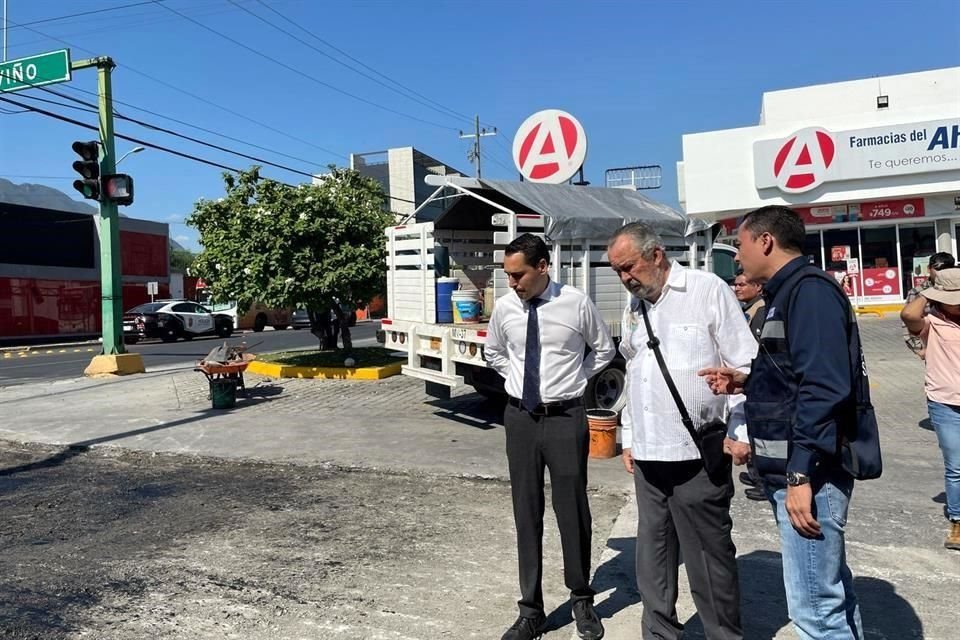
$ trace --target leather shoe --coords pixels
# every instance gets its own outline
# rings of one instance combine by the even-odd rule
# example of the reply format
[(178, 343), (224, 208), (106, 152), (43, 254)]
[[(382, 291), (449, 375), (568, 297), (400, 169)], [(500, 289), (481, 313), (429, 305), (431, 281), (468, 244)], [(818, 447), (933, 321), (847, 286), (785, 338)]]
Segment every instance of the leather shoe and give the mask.
[(749, 487), (744, 492), (746, 497), (751, 500), (760, 501), (767, 501), (768, 499), (767, 495), (764, 489), (757, 487)]
[(535, 640), (541, 638), (546, 622), (546, 616), (542, 613), (533, 618), (529, 618), (521, 616), (517, 618), (513, 625), (506, 631), (501, 640)]
[(742, 484), (752, 487), (755, 487), (757, 484), (756, 480), (747, 472), (741, 472), (739, 475), (739, 479)]
[(598, 616), (595, 611), (592, 603), (588, 600), (576, 600), (573, 605), (573, 610), (576, 623), (576, 628), (578, 636), (583, 640), (600, 640), (604, 635), (604, 629)]

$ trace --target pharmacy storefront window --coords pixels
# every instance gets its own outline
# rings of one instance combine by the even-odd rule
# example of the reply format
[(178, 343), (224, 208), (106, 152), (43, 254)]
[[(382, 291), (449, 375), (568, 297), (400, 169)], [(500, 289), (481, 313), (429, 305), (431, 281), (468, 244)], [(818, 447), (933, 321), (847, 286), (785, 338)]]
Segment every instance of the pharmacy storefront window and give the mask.
[(857, 274), (860, 270), (860, 257), (859, 234), (857, 228), (847, 229), (832, 229), (823, 231), (823, 244), (826, 263), (825, 270), (833, 275), (841, 285), (848, 296), (863, 296), (863, 283)]
[(803, 249), (804, 255), (814, 264), (822, 269), (824, 267), (823, 260), (822, 244), (820, 230), (811, 233), (807, 233)]
[(900, 253), (901, 263), (903, 269), (902, 282), (903, 290), (907, 291), (926, 279), (926, 261), (915, 259), (929, 256), (936, 252), (936, 235), (934, 222), (899, 226)]
[(861, 228), (860, 239), (863, 256), (861, 267), (862, 273), (863, 295), (867, 297), (887, 297), (898, 300), (902, 298), (900, 262), (897, 253), (897, 231), (895, 225), (880, 227), (869, 227)]

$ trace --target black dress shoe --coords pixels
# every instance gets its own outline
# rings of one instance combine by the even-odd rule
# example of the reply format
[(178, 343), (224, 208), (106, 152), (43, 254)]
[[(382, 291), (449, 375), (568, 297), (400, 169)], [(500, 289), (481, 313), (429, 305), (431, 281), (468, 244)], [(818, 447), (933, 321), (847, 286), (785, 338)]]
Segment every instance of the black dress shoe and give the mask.
[(750, 487), (745, 490), (745, 495), (748, 499), (758, 501), (767, 501), (768, 499), (767, 495), (764, 489), (757, 487)]
[(741, 483), (748, 486), (753, 487), (757, 486), (757, 481), (747, 472), (741, 472), (739, 475), (739, 479)]
[(506, 631), (501, 640), (534, 640), (542, 637), (543, 630), (546, 625), (546, 617), (542, 613), (534, 618), (529, 618), (521, 616), (517, 618), (513, 625)]
[(578, 636), (583, 640), (600, 640), (604, 635), (604, 629), (598, 616), (595, 611), (592, 603), (588, 600), (576, 600), (573, 605), (573, 610), (576, 623), (576, 628)]

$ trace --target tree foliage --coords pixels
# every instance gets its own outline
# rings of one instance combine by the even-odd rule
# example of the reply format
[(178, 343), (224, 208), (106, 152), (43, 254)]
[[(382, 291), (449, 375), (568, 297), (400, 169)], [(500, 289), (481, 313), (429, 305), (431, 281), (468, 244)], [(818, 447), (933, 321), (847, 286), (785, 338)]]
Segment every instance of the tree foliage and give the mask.
[(292, 186), (259, 177), (259, 167), (236, 174), (224, 174), (226, 195), (218, 200), (199, 200), (186, 223), (199, 231), (202, 249), (191, 270), (210, 284), (214, 301), (238, 300), (242, 312), (255, 301), (277, 308), (304, 307), (320, 316), (332, 310), (339, 315), (340, 307), (334, 301), (362, 306), (383, 290), (385, 283), (385, 242), (383, 231), (392, 221), (392, 216), (382, 208), (384, 197), (378, 184), (354, 171), (334, 168), (319, 184)]
[(188, 250), (184, 249), (171, 249), (170, 254), (170, 266), (172, 271), (182, 273), (186, 273), (191, 266), (195, 258), (195, 254)]

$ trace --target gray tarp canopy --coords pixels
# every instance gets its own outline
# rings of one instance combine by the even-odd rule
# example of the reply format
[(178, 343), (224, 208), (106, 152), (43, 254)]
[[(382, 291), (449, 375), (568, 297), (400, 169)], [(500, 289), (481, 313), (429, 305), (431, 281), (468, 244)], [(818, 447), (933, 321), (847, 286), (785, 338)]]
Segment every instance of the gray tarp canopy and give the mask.
[(581, 240), (587, 238), (607, 238), (627, 222), (646, 222), (662, 235), (683, 236), (708, 228), (709, 224), (690, 218), (681, 212), (632, 190), (492, 180), (458, 179), (456, 183), (483, 196), (483, 191), (492, 190), (514, 201), (526, 209), (545, 216), (545, 235), (553, 241)]
[(610, 188), (594, 188), (566, 185), (557, 185), (521, 182), (480, 180), (481, 183), (544, 215), (546, 236), (554, 240), (571, 240), (587, 238), (608, 237), (625, 224), (631, 222), (646, 222), (663, 235), (684, 236), (704, 228), (699, 222), (691, 220), (683, 213), (667, 205), (655, 201), (633, 190)]

